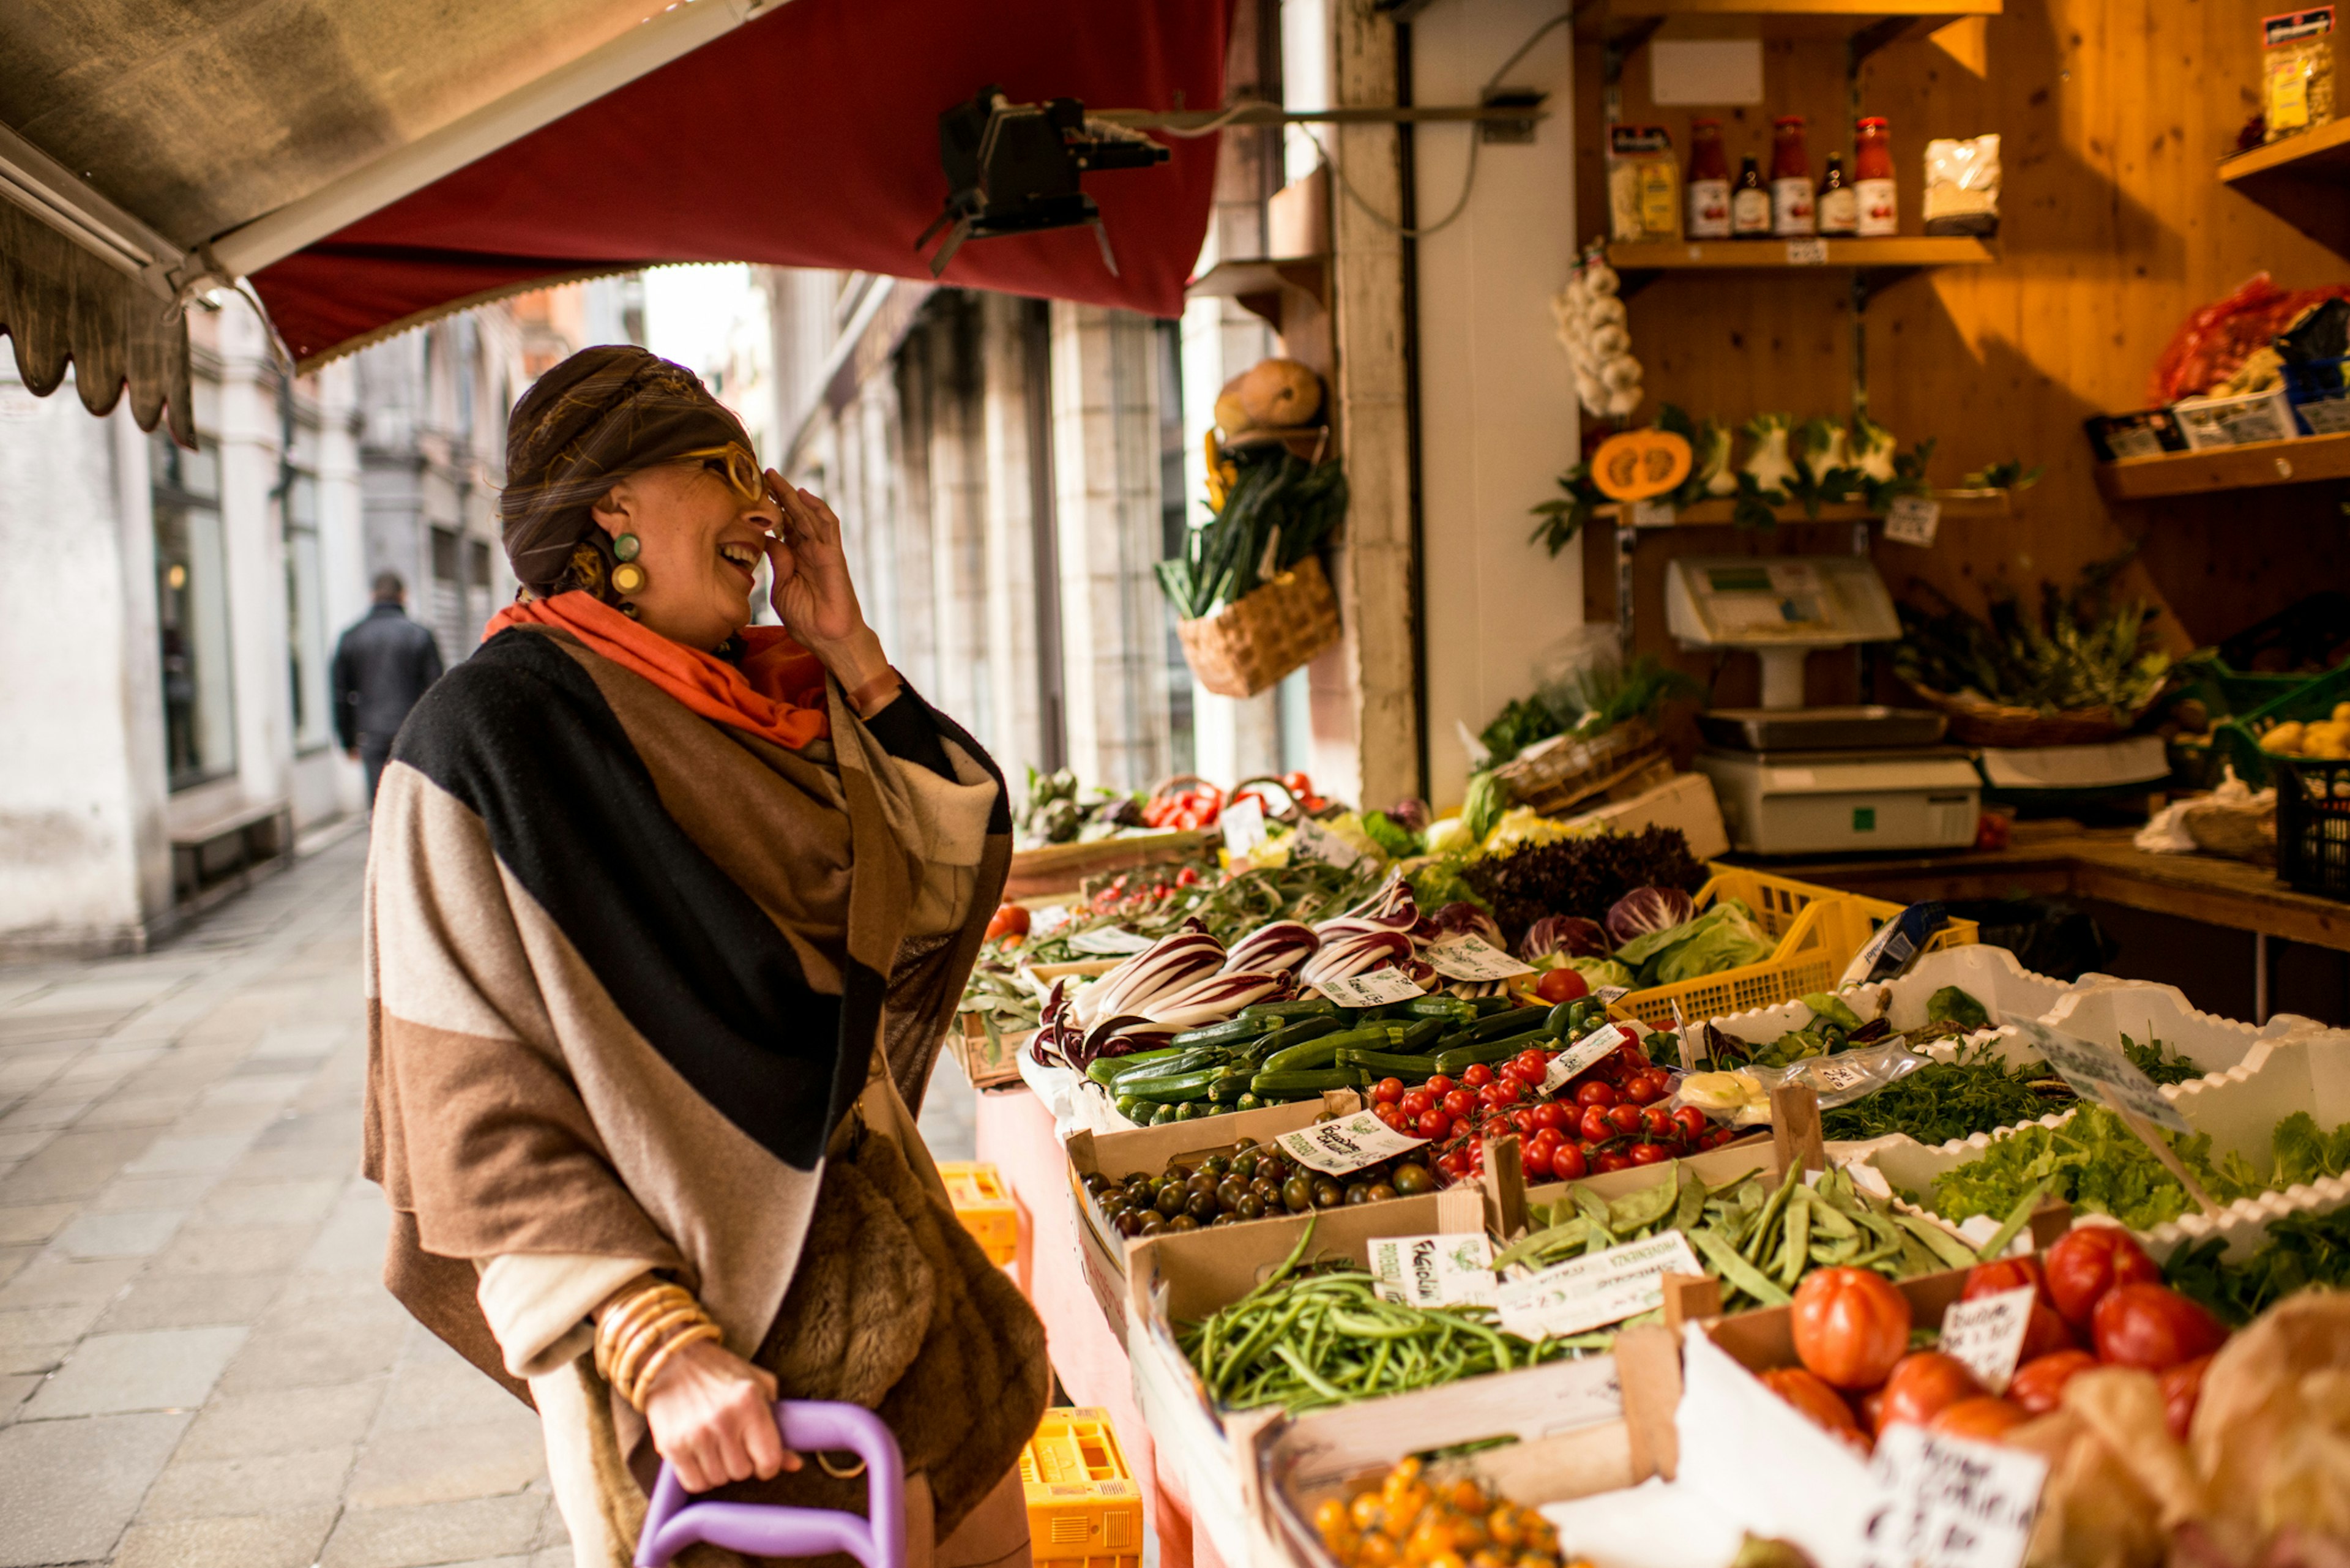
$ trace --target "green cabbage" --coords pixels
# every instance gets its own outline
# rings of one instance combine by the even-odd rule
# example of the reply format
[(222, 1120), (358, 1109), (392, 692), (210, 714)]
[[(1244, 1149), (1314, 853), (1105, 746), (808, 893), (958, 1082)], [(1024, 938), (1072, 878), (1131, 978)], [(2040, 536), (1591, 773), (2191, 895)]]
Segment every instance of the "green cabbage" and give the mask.
[(1643, 987), (1675, 982), (1768, 960), (1776, 945), (1753, 925), (1750, 907), (1736, 898), (1722, 898), (1690, 920), (1663, 931), (1644, 934), (1617, 950), (1616, 959), (1637, 971)]
[(1637, 984), (1634, 971), (1623, 963), (1612, 959), (1593, 957), (1576, 958), (1564, 958), (1564, 964), (1582, 976), (1594, 992), (1603, 986), (1617, 986), (1631, 989)]

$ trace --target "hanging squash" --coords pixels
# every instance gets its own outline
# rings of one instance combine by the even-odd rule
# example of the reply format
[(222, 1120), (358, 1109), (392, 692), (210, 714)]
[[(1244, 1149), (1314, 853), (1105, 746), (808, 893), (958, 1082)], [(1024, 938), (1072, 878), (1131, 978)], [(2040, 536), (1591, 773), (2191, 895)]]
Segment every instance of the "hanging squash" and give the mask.
[(1670, 431), (1646, 429), (1621, 432), (1604, 441), (1591, 458), (1591, 478), (1604, 493), (1617, 500), (1629, 502), (1648, 499), (1672, 492), (1686, 479), (1692, 466), (1692, 451), (1687, 440)]

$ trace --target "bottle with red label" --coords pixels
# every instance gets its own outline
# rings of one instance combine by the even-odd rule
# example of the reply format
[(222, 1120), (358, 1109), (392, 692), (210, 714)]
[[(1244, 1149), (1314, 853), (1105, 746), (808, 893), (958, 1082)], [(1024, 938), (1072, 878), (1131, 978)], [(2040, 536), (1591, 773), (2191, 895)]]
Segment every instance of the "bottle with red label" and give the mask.
[(1809, 236), (1815, 233), (1814, 192), (1810, 175), (1804, 136), (1805, 119), (1798, 115), (1775, 118), (1770, 192), (1773, 234), (1781, 237)]
[(1898, 233), (1898, 206), (1887, 120), (1878, 116), (1857, 120), (1855, 152), (1854, 186), (1857, 202), (1856, 233), (1863, 237), (1892, 236)]
[(1690, 123), (1690, 150), (1686, 188), (1687, 213), (1685, 234), (1691, 240), (1726, 238), (1731, 236), (1731, 186), (1719, 119), (1693, 119)]

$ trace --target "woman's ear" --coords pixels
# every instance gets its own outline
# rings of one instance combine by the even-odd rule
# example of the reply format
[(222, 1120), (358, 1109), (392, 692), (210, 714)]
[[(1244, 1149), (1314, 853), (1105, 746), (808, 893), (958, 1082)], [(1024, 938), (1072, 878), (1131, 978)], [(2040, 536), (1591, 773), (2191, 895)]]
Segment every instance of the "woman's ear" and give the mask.
[(630, 521), (636, 496), (628, 481), (623, 479), (615, 482), (604, 493), (590, 504), (591, 516), (598, 526), (608, 535), (614, 537), (630, 531)]

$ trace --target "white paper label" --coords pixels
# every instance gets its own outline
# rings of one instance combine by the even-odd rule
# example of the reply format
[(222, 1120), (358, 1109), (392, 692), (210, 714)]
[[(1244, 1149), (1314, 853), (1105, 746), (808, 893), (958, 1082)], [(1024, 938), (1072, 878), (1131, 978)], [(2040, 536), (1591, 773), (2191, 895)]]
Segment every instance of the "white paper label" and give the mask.
[(1635, 529), (1675, 526), (1677, 516), (1676, 508), (1669, 501), (1644, 500), (1631, 504), (1630, 524)]
[(1328, 1175), (1342, 1175), (1373, 1164), (1430, 1141), (1393, 1130), (1370, 1112), (1359, 1113), (1285, 1134), (1275, 1140), (1284, 1155), (1297, 1163)]
[(1362, 1008), (1380, 1006), (1425, 995), (1421, 988), (1394, 968), (1381, 968), (1353, 976), (1334, 978), (1317, 982), (1315, 988), (1330, 1000), (1343, 1007)]
[(1631, 988), (1613, 985), (1604, 985), (1595, 989), (1591, 994), (1605, 1006), (1612, 1006), (1625, 996), (1631, 993)]
[(1678, 1230), (1566, 1261), (1502, 1286), (1496, 1302), (1503, 1327), (1527, 1339), (1571, 1335), (1604, 1326), (1663, 1305), (1661, 1277), (1668, 1272), (1696, 1274), (1704, 1272), (1685, 1236)]
[(1864, 1082), (1870, 1075), (1870, 1068), (1862, 1063), (1827, 1057), (1804, 1060), (1790, 1068), (1790, 1074), (1809, 1083), (1822, 1096), (1837, 1093)]
[(2052, 1030), (2036, 1023), (2017, 1018), (2012, 1024), (2038, 1048), (2043, 1059), (2082, 1097), (2112, 1109), (2129, 1112), (2157, 1125), (2185, 1134), (2191, 1130), (2189, 1124), (2149, 1078), (2117, 1050)]
[(1432, 1234), (1376, 1239), (1368, 1243), (1368, 1263), (1376, 1293), (1385, 1300), (1419, 1307), (1436, 1307), (1461, 1303), (1492, 1306), (1500, 1283), (1492, 1268), (1492, 1250), (1489, 1238), (1480, 1231), (1462, 1234)]
[(1871, 1568), (2016, 1568), (2023, 1560), (2046, 1471), (2045, 1460), (2026, 1450), (1931, 1434), (1919, 1426), (1903, 1423), (1887, 1428), (1877, 1445), (1870, 1472), (1883, 1496), (1866, 1517), (1858, 1560)]
[(1251, 796), (1232, 802), (1223, 807), (1219, 818), (1224, 847), (1235, 860), (1251, 856), (1264, 844), (1267, 836), (1262, 803)]
[(1370, 857), (1317, 821), (1308, 818), (1301, 821), (1290, 841), (1292, 856), (1329, 865), (1343, 870), (1354, 871)]
[(1939, 1349), (1965, 1364), (1993, 1394), (2003, 1394), (2013, 1375), (2029, 1323), (2037, 1290), (2028, 1285), (1953, 1303), (1946, 1310), (1940, 1328)]
[(1600, 1025), (1552, 1059), (1542, 1084), (1542, 1094), (1553, 1096), (1575, 1076), (1613, 1053), (1625, 1042), (1625, 1031), (1613, 1023)]
[(1066, 905), (1055, 905), (1033, 911), (1028, 937), (1032, 941), (1043, 938), (1068, 924), (1074, 917), (1071, 908)]
[(1437, 942), (1422, 955), (1440, 975), (1465, 981), (1483, 981), (1501, 980), (1534, 971), (1533, 968), (1471, 933)]
[(1153, 946), (1156, 940), (1121, 928), (1103, 927), (1078, 933), (1068, 940), (1073, 951), (1099, 956), (1121, 956), (1140, 953)]
[(1786, 243), (1786, 259), (1789, 265), (1825, 265), (1827, 260), (1827, 244), (1825, 240), (1814, 237), (1789, 239)]
[(1886, 538), (1920, 547), (1931, 547), (1937, 536), (1940, 509), (1940, 503), (1929, 496), (1903, 495), (1894, 499), (1887, 509), (1883, 530)]

